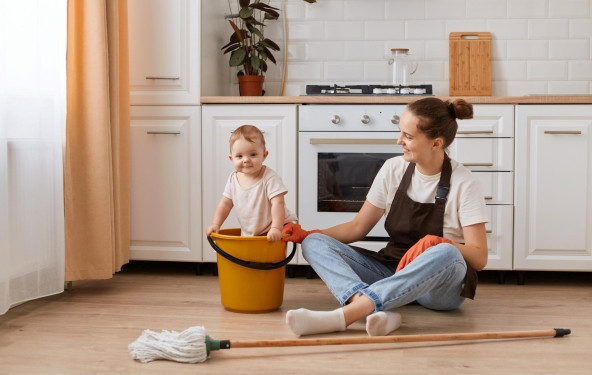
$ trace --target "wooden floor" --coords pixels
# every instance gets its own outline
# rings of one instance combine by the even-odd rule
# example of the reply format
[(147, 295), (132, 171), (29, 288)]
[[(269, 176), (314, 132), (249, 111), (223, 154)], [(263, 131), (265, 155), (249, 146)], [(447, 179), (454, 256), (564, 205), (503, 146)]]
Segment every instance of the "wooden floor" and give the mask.
[[(163, 360), (142, 364), (131, 359), (127, 346), (139, 336), (144, 329), (181, 331), (191, 326), (204, 325), (212, 338), (236, 340), (295, 338), (284, 322), (286, 310), (300, 307), (324, 310), (337, 308), (337, 304), (319, 278), (306, 278), (306, 267), (291, 269), (295, 277), (286, 279), (284, 304), (279, 311), (262, 314), (243, 314), (226, 311), (220, 304), (218, 279), (208, 268), (198, 277), (193, 264), (133, 262), (111, 280), (75, 282), (71, 291), (19, 305), (0, 317), (0, 374), (307, 374), (558, 374), (592, 374), (592, 273), (526, 273), (525, 285), (516, 285), (516, 275), (509, 274), (504, 285), (498, 283), (497, 272), (482, 273), (476, 300), (467, 302), (456, 312), (433, 312), (414, 305), (399, 309), (403, 317), (403, 325), (394, 335), (441, 333), (533, 330), (570, 327), (572, 335), (561, 338), (554, 338), (456, 342), (380, 344), (312, 347), (234, 349), (214, 352), (205, 363), (185, 364)], [(345, 332), (322, 337), (365, 336), (364, 323), (358, 322)]]

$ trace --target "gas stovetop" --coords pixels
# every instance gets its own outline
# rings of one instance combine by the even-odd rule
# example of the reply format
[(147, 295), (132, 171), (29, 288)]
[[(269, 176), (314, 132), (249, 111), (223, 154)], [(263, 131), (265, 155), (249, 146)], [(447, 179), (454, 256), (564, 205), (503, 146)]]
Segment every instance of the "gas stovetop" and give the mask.
[(358, 95), (376, 95), (399, 96), (409, 96), (432, 95), (432, 84), (424, 84), (422, 85), (394, 86), (392, 85), (348, 85), (343, 86), (335, 85), (306, 85), (306, 95), (346, 96), (349, 95), (353, 96)]

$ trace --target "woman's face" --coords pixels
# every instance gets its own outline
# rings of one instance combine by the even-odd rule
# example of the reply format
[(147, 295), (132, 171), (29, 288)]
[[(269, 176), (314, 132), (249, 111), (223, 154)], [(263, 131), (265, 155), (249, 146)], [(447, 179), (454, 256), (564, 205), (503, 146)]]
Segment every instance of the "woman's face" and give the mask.
[(404, 111), (400, 118), (399, 128), (401, 133), (396, 143), (403, 147), (404, 153), (404, 159), (409, 162), (420, 164), (432, 155), (435, 145), (435, 140), (430, 139), (422, 132), (418, 128), (419, 118), (409, 111)]

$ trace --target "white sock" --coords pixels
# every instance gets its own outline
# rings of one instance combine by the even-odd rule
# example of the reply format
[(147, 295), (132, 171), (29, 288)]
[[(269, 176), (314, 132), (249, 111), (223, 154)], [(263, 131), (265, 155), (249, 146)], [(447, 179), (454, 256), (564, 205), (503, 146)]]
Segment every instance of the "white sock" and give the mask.
[(366, 318), (366, 330), (369, 336), (385, 336), (397, 329), (401, 326), (402, 321), (402, 317), (398, 312), (390, 311), (381, 311), (373, 313)]
[(346, 330), (344, 314), (342, 308), (331, 311), (314, 311), (301, 308), (296, 310), (289, 310), (286, 315), (286, 322), (294, 333), (300, 335), (305, 335), (327, 333)]

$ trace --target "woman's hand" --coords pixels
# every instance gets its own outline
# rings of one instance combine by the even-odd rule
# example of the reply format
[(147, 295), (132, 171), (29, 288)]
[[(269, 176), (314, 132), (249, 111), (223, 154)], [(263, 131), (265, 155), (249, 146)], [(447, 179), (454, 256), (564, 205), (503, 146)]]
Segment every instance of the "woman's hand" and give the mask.
[(421, 254), (430, 248), (441, 243), (454, 243), (450, 240), (442, 237), (428, 234), (415, 243), (411, 248), (409, 248), (400, 261), (395, 272), (397, 272), (401, 270), (405, 267)]
[(299, 224), (293, 223), (288, 223), (284, 225), (282, 232), (283, 235), (288, 235), (288, 237), (283, 237), (282, 240), (286, 242), (301, 243), (309, 234), (314, 233), (322, 233), (322, 231), (317, 229), (309, 231), (304, 230)]

